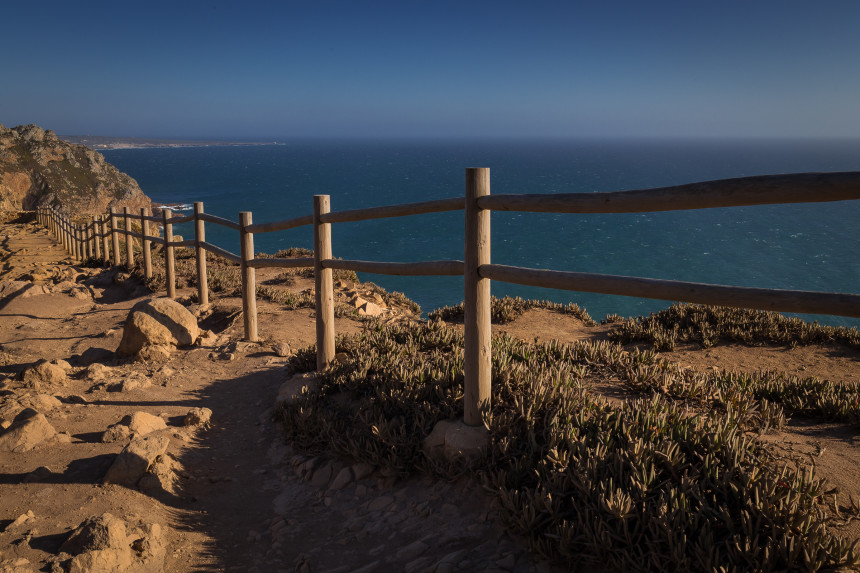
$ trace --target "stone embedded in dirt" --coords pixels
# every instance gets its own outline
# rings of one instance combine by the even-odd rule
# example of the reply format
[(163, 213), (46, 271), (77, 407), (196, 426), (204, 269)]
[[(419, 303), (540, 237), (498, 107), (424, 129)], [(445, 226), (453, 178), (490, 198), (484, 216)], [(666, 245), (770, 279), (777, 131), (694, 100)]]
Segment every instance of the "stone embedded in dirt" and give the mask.
[(12, 425), (0, 435), (0, 451), (5, 451), (19, 453), (30, 451), (42, 443), (55, 437), (56, 431), (43, 415), (30, 408), (28, 408), (19, 413)]
[(368, 301), (363, 298), (358, 296), (353, 296), (348, 302), (349, 305), (357, 309), (358, 309), (365, 305)]
[(373, 317), (381, 315), (384, 311), (384, 309), (378, 305), (369, 301), (358, 308), (358, 314), (361, 316), (369, 316)]
[(133, 550), (137, 553), (137, 558), (143, 563), (145, 571), (160, 571), (163, 564), (163, 560), (165, 556), (167, 547), (162, 526), (157, 523), (151, 524), (143, 524), (137, 529), (131, 533), (130, 538), (135, 538), (131, 545)]
[(120, 573), (128, 570), (134, 564), (133, 553), (130, 547), (123, 547), (89, 551), (76, 556), (71, 561), (68, 568), (69, 573)]
[(181, 465), (168, 453), (164, 453), (156, 458), (152, 464), (138, 482), (138, 489), (142, 492), (153, 497), (157, 497), (166, 494), (175, 494), (176, 474), (181, 469)]
[(122, 339), (116, 353), (124, 357), (136, 354), (146, 345), (162, 345), (185, 346), (193, 344), (199, 335), (199, 329), (195, 318), (184, 306), (168, 298), (156, 298), (138, 303), (131, 310), (126, 320)]
[(0, 573), (33, 573), (36, 571), (30, 565), (30, 561), (25, 558), (14, 558), (0, 561)]
[(48, 468), (44, 466), (39, 466), (39, 467), (25, 475), (23, 479), (22, 478), (22, 483), (29, 483), (44, 482), (55, 474)]
[(483, 426), (468, 426), (461, 420), (440, 420), (422, 443), (422, 448), (429, 457), (442, 457), (449, 460), (460, 458), (473, 459), (481, 455), (489, 443), (489, 431)]
[(280, 386), (276, 402), (276, 406), (291, 406), (297, 403), (303, 393), (313, 390), (320, 384), (312, 373), (303, 373), (294, 375)]
[(136, 356), (136, 361), (141, 362), (145, 362), (160, 363), (169, 360), (173, 349), (170, 346), (158, 344), (160, 345), (149, 345), (145, 346), (139, 350)]
[(128, 419), (127, 424), (130, 430), (136, 437), (145, 435), (155, 431), (166, 429), (167, 425), (162, 418), (145, 412), (140, 411), (132, 414)]
[(124, 392), (128, 392), (144, 388), (150, 387), (151, 383), (148, 379), (142, 378), (129, 378), (109, 388), (109, 390)]
[(27, 512), (22, 514), (5, 527), (4, 532), (8, 532), (22, 525), (31, 523), (35, 521), (35, 515), (32, 510), (28, 510)]
[(104, 478), (104, 483), (114, 483), (128, 487), (134, 487), (156, 459), (166, 451), (169, 444), (169, 438), (161, 435), (138, 438), (127, 445), (117, 457)]
[(285, 357), (290, 356), (292, 352), (289, 344), (285, 342), (280, 342), (273, 345), (273, 350), (277, 356), (281, 357)]
[(28, 387), (38, 390), (44, 385), (59, 385), (66, 381), (66, 373), (63, 368), (46, 360), (42, 359), (33, 364), (22, 372), (21, 378)]
[(123, 442), (128, 441), (131, 437), (131, 431), (128, 426), (121, 423), (120, 423), (109, 426), (102, 436), (102, 443), (108, 443)]
[(110, 373), (110, 369), (102, 364), (98, 363), (93, 363), (88, 366), (84, 372), (84, 377), (88, 380), (93, 381), (97, 381), (102, 380)]
[(126, 527), (126, 523), (121, 519), (115, 517), (111, 514), (106, 512), (101, 515), (88, 518), (77, 527), (60, 547), (60, 551), (75, 555), (90, 551), (106, 549), (130, 547)]
[(196, 344), (200, 346), (209, 347), (217, 345), (218, 340), (218, 336), (210, 330), (206, 330), (197, 338)]
[(336, 476), (328, 488), (335, 491), (341, 490), (355, 479), (355, 475), (350, 467), (344, 467)]
[(210, 424), (212, 413), (211, 409), (203, 407), (194, 407), (186, 415), (183, 422), (184, 426), (207, 426)]
[(61, 406), (61, 401), (53, 396), (42, 394), (26, 395), (19, 398), (20, 403), (24, 406), (35, 410), (42, 413), (47, 413)]
[(84, 351), (80, 356), (78, 360), (78, 363), (83, 366), (88, 366), (95, 363), (101, 363), (113, 360), (115, 356), (113, 352), (107, 349), (96, 347), (91, 347)]
[(67, 361), (63, 359), (52, 359), (51, 363), (58, 366), (63, 369), (63, 370), (68, 372), (71, 368), (71, 366), (68, 361)]

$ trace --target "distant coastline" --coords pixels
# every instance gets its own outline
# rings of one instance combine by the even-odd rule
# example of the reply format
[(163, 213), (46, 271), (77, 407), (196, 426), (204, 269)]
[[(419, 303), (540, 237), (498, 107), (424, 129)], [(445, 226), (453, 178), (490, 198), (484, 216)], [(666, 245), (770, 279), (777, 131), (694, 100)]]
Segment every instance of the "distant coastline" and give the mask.
[(84, 145), (95, 150), (120, 149), (161, 148), (232, 146), (245, 146), (278, 145), (282, 143), (275, 141), (259, 141), (253, 142), (210, 140), (188, 140), (122, 137), (95, 136), (89, 135), (58, 135), (59, 139), (75, 144)]

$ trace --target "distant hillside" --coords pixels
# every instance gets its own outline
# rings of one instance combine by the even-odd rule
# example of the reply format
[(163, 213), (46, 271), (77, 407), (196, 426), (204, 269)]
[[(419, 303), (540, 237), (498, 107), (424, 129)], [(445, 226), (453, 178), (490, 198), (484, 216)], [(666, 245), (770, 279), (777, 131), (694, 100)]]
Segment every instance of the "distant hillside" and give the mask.
[(87, 216), (104, 213), (113, 205), (120, 208), (127, 206), (135, 210), (151, 206), (151, 200), (143, 193), (135, 180), (106, 162), (103, 155), (84, 146), (68, 143), (57, 138), (54, 132), (31, 124), (10, 129), (0, 125), (0, 212), (31, 210), (38, 206), (55, 206), (72, 216)]

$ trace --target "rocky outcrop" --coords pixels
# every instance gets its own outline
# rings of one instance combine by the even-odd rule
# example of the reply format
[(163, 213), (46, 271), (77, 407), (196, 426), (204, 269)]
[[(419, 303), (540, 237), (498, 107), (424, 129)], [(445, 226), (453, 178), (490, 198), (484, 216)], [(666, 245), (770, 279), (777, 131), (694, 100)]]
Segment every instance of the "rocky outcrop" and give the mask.
[(135, 180), (106, 162), (103, 155), (84, 146), (72, 144), (59, 140), (53, 132), (31, 124), (10, 129), (0, 125), (0, 212), (31, 210), (39, 206), (55, 206), (68, 215), (83, 216), (105, 213), (111, 206), (121, 208), (126, 206), (135, 210), (151, 206), (151, 200), (143, 193)]

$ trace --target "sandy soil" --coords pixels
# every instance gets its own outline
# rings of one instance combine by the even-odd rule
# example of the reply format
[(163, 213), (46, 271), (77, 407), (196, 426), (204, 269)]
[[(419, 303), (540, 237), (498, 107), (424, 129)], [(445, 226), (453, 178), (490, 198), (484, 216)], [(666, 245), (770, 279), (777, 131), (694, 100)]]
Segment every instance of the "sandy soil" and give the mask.
[[(90, 348), (116, 350), (129, 308), (150, 295), (135, 281), (113, 271), (75, 267), (44, 231), (32, 224), (7, 223), (0, 230), (0, 281), (22, 280), (35, 285), (0, 300), (0, 401), (26, 394), (16, 375), (40, 358), (69, 361), (68, 380), (47, 390), (61, 405), (43, 413), (56, 431), (68, 435), (23, 453), (0, 452), (0, 562), (25, 558), (31, 570), (51, 571), (61, 544), (84, 519), (108, 511), (126, 520), (165, 525), (167, 545), (164, 571), (553, 571), (503, 532), (492, 499), (471, 482), (444, 483), (422, 478), (404, 478), (348, 461), (297, 455), (283, 439), (272, 414), (279, 386), (290, 374), (273, 346), (284, 341), (294, 350), (314, 342), (313, 310), (286, 311), (271, 302), (258, 301), (262, 344), (243, 343), (239, 299), (222, 298), (201, 315), (201, 326), (216, 334), (206, 345), (181, 349), (159, 364), (109, 359), (101, 376), (90, 373), (77, 359)], [(126, 442), (102, 443), (102, 434), (108, 427), (137, 410), (154, 414), (167, 422), (168, 455), (175, 463), (175, 482), (170, 490), (149, 494), (100, 481)], [(776, 370), (843, 381), (858, 382), (858, 353), (844, 348), (756, 348), (720, 346), (703, 351), (688, 347), (662, 356), (694, 369)], [(814, 464), (821, 475), (840, 488), (842, 503), (860, 499), (860, 455), (856, 428), (794, 419), (786, 430), (763, 438), (797, 463)], [(546, 311), (531, 311), (512, 324), (497, 328), (523, 338), (602, 339), (609, 327), (587, 327), (574, 318)], [(210, 428), (184, 427), (183, 418), (192, 407), (209, 407), (213, 414)], [(360, 321), (337, 319), (337, 333), (359, 332)], [(860, 539), (858, 522), (848, 522), (844, 532)], [(34, 519), (14, 521), (31, 510)], [(356, 476), (342, 484), (340, 474)], [(291, 288), (308, 288), (301, 280)]]

